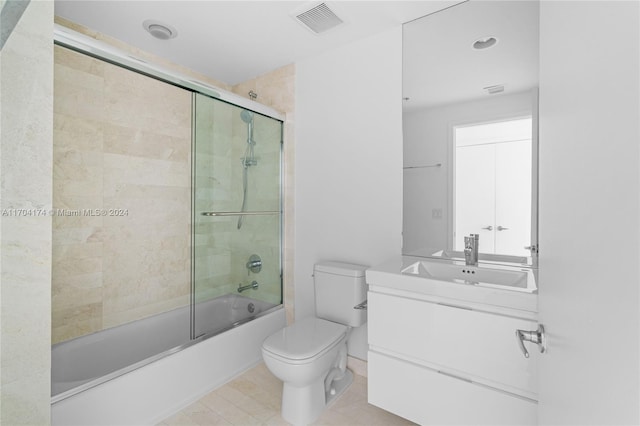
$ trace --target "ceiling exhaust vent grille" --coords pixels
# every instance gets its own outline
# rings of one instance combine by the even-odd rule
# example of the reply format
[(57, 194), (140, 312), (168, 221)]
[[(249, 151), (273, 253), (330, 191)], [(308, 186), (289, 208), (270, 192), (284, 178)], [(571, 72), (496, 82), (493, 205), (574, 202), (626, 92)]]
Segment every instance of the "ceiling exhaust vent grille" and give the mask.
[(314, 33), (319, 34), (329, 30), (345, 22), (337, 16), (327, 5), (326, 3), (321, 3), (316, 6), (304, 12), (295, 15), (295, 18)]

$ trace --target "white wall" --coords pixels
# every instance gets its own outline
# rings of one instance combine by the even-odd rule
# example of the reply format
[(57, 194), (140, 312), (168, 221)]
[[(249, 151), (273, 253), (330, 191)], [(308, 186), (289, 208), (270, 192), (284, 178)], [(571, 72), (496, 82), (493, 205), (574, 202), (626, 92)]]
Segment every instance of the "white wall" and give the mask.
[(540, 358), (540, 424), (639, 424), (639, 340), (640, 226), (640, 131), (639, 127), (640, 107), (640, 8), (638, 2), (545, 2), (541, 2), (540, 85), (540, 321), (547, 326), (548, 353)]
[[(400, 253), (402, 218), (402, 126), (401, 105), (402, 67), (401, 26), (389, 31), (300, 62), (296, 63), (296, 138), (295, 237), (296, 257), (294, 278), (295, 284), (295, 316), (297, 320), (314, 315), (313, 266), (317, 261), (338, 260), (371, 266)], [(366, 327), (360, 327), (354, 334), (349, 354), (366, 360)]]
[[(448, 238), (452, 230), (448, 220), (451, 204), (448, 194), (451, 190), (450, 168), (452, 136), (450, 132), (452, 126), (457, 125), (483, 122), (531, 114), (533, 103), (531, 91), (512, 94), (495, 96), (486, 99), (422, 109), (405, 113), (403, 126), (404, 134), (404, 167), (432, 165), (442, 163), (441, 167), (404, 169), (403, 253), (421, 255), (430, 254), (438, 250), (451, 249)], [(442, 218), (433, 218), (432, 209), (442, 209)]]

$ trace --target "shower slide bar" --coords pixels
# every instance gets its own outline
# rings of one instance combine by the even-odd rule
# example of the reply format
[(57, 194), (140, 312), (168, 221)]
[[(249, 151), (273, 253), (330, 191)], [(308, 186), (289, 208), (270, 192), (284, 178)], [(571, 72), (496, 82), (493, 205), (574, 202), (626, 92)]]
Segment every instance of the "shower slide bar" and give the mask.
[(252, 212), (202, 212), (201, 215), (204, 216), (247, 216), (268, 215), (278, 215), (282, 213), (279, 211), (254, 211)]

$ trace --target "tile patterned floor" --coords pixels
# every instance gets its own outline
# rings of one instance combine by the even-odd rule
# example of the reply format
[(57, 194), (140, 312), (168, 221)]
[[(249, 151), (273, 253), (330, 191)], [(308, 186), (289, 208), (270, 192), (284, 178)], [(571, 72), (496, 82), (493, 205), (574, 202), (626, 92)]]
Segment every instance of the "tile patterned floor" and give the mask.
[[(280, 404), (282, 392), (282, 383), (269, 372), (265, 365), (261, 363), (225, 385), (211, 392), (196, 402), (162, 422), (157, 426), (178, 426), (253, 425), (289, 425), (280, 415)], [(313, 425), (339, 425), (343, 426), (360, 425), (414, 425), (412, 423), (367, 403), (367, 378), (354, 374), (354, 381), (344, 394), (331, 404)]]

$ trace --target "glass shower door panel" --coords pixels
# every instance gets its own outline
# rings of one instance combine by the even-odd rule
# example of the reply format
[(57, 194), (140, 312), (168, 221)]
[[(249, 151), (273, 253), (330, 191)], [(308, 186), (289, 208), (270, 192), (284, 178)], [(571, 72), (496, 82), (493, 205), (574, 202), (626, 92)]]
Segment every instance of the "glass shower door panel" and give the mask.
[[(228, 246), (228, 254), (223, 265), (213, 265), (207, 272), (214, 276), (209, 282), (201, 280), (196, 292), (198, 299), (194, 306), (194, 337), (219, 332), (250, 319), (282, 303), (282, 292), (280, 244), (280, 215), (257, 215), (246, 217), (242, 229), (248, 231), (233, 233), (227, 242)], [(237, 216), (215, 216), (206, 218), (215, 228), (234, 230), (237, 226)], [(251, 269), (247, 263), (256, 256), (260, 259), (260, 267)], [(220, 277), (216, 277), (216, 267), (221, 269)]]
[(195, 95), (195, 115), (193, 161), (193, 265), (194, 337), (221, 330), (258, 313), (267, 304), (280, 304), (282, 299), (281, 270), (281, 147), (282, 123), (278, 121), (202, 95)]

